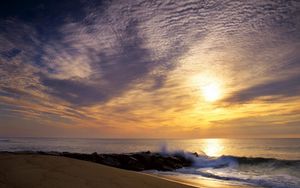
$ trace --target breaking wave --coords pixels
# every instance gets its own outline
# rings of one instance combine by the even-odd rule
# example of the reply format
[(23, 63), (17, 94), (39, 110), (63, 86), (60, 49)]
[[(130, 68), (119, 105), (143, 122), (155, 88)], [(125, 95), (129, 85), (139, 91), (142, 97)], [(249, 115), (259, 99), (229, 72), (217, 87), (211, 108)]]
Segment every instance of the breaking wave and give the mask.
[(193, 161), (192, 166), (187, 168), (183, 168), (176, 170), (175, 175), (187, 175), (198, 176), (224, 181), (229, 181), (237, 183), (250, 184), (264, 187), (277, 188), (300, 188), (300, 160), (285, 160), (272, 158), (252, 157), (226, 156), (214, 157), (210, 157), (202, 153), (196, 153), (181, 151), (167, 151), (166, 147), (162, 147), (160, 154), (164, 155), (175, 155), (181, 156)]

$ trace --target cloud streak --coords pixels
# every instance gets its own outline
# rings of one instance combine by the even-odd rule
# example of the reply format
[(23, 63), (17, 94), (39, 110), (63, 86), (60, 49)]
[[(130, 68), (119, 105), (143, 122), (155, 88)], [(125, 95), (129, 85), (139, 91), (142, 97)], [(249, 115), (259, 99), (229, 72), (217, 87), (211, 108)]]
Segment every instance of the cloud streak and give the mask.
[(285, 99), (289, 97), (296, 97), (300, 95), (300, 87), (299, 85), (300, 81), (300, 77), (296, 75), (296, 77), (289, 78), (284, 80), (275, 80), (270, 82), (259, 84), (243, 90), (238, 91), (236, 94), (234, 94), (227, 99), (225, 99), (225, 101), (233, 103), (245, 103), (260, 97), (274, 97), (275, 100), (279, 100), (278, 96), (279, 97)]
[[(87, 124), (91, 126), (109, 127), (132, 130), (132, 124), (143, 130), (148, 127), (152, 130), (159, 126), (161, 130), (165, 125), (167, 130), (177, 126), (189, 132), (202, 126), (207, 126), (218, 121), (227, 114), (227, 118), (238, 119), (229, 115), (231, 111), (239, 114), (258, 104), (281, 103), (285, 99), (292, 110), (297, 110), (293, 104), (297, 103), (299, 96), (299, 63), (300, 57), (298, 50), (300, 45), (299, 10), (299, 3), (293, 0), (283, 1), (198, 1), (194, 0), (182, 1), (117, 1), (76, 1), (71, 3), (66, 1), (55, 2), (41, 1), (37, 3), (30, 1), (25, 3), (3, 2), (0, 7), (0, 101), (6, 116), (22, 116), (31, 118), (35, 121), (42, 121), (45, 116), (54, 124), (58, 121), (71, 122), (75, 124)], [(223, 100), (208, 105), (201, 97), (200, 85), (208, 81), (218, 81), (223, 89)], [(261, 113), (272, 114), (269, 109), (263, 107)], [(191, 81), (194, 76), (201, 78), (195, 83)], [(225, 110), (224, 103), (229, 104)], [(243, 107), (239, 104), (249, 104)], [(223, 112), (218, 115), (216, 111)], [(233, 106), (239, 105), (239, 109)]]

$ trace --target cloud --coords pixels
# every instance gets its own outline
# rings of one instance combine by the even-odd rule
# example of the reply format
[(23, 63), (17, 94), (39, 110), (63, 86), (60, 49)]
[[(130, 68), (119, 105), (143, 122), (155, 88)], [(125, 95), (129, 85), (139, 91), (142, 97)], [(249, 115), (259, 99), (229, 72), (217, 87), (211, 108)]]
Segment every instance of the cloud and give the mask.
[(263, 83), (244, 89), (233, 94), (233, 95), (226, 99), (224, 99), (225, 102), (236, 103), (245, 103), (258, 98), (263, 97), (271, 97), (275, 100), (279, 100), (279, 98), (284, 99), (291, 97), (299, 96), (300, 94), (300, 85), (299, 87), (300, 80), (300, 76), (296, 76), (281, 80), (273, 80), (269, 82), (265, 83)]
[[(277, 31), (287, 33), (283, 29), (287, 29), (289, 33), (280, 38), (287, 38), (294, 33), (295, 23), (293, 18), (294, 10), (291, 4), (275, 4), (264, 2), (257, 3), (225, 2), (212, 1), (208, 3), (190, 2), (181, 2), (176, 5), (172, 4), (157, 2), (150, 4), (146, 1), (142, 1), (134, 3), (122, 3), (114, 2), (97, 5), (93, 3), (82, 3), (76, 1), (66, 13), (62, 10), (69, 5), (67, 2), (55, 3), (44, 2), (39, 5), (26, 5), (24, 11), (20, 11), (18, 7), (15, 13), (5, 12), (6, 18), (10, 14), (15, 15), (19, 21), (11, 20), (9, 24), (14, 26), (18, 36), (24, 36), (21, 26), (31, 30), (30, 40), (24, 40), (20, 38), (13, 39), (7, 30), (3, 33), (9, 37), (5, 45), (21, 43), (22, 47), (6, 49), (0, 54), (7, 56), (15, 56), (16, 49), (24, 53), (24, 57), (40, 71), (41, 85), (49, 88), (43, 91), (51, 91), (46, 93), (65, 100), (75, 105), (88, 105), (99, 102), (104, 102), (116, 96), (120, 96), (130, 88), (134, 82), (140, 82), (146, 79), (153, 79), (153, 85), (148, 88), (156, 89), (163, 88), (168, 73), (181, 65), (177, 61), (191, 46), (209, 36), (214, 36), (210, 42), (216, 47), (228, 42), (226, 38), (234, 36), (241, 43), (245, 45), (253, 44), (248, 39), (249, 32), (256, 32), (255, 38), (259, 38), (276, 26)], [(51, 15), (56, 13), (61, 20), (55, 20), (44, 16), (41, 12), (46, 10)], [(75, 83), (89, 90), (85, 92), (77, 92), (73, 88)], [(49, 22), (49, 26), (42, 30), (37, 26), (44, 21)], [(89, 91), (96, 92), (98, 97), (92, 97), (86, 100), (84, 95), (90, 96)], [(24, 12), (33, 13), (32, 17), (26, 17)], [(73, 91), (73, 98), (68, 98)], [(260, 17), (260, 11), (265, 11)], [(284, 20), (291, 20), (287, 24)], [(76, 99), (81, 99), (76, 104)], [(263, 22), (265, 26), (259, 25)], [(247, 19), (247, 23), (243, 22)], [(26, 49), (29, 45), (30, 49)]]
[[(139, 38), (139, 34), (136, 27), (136, 23), (130, 23), (127, 30), (122, 34), (122, 37), (119, 42), (120, 48), (113, 54), (99, 53), (97, 61), (89, 62), (95, 73), (99, 73), (100, 75), (93, 77), (91, 76), (87, 82), (86, 84), (84, 78), (80, 81), (72, 80), (68, 75), (68, 71), (74, 70), (69, 66), (74, 66), (78, 68), (74, 62), (64, 62), (67, 64), (66, 68), (58, 66), (53, 66), (60, 72), (62, 72), (60, 77), (56, 78), (42, 78), (43, 84), (55, 92), (49, 92), (49, 94), (53, 94), (75, 105), (89, 105), (105, 101), (117, 95), (121, 95), (130, 85), (134, 81), (147, 75), (151, 68), (156, 63), (149, 59), (149, 54), (148, 50), (142, 47), (143, 40)], [(81, 66), (83, 66), (85, 62), (81, 62)], [(56, 72), (53, 77), (57, 77)], [(92, 82), (95, 84), (89, 84), (88, 82)], [(77, 73), (75, 70), (72, 74)], [(62, 78), (67, 77), (66, 80)], [(49, 76), (53, 76), (53, 72), (52, 74)], [(83, 69), (78, 69), (82, 71)]]
[(79, 81), (71, 80), (64, 80), (52, 78), (43, 78), (43, 84), (50, 88), (49, 89), (48, 93), (55, 96), (63, 99), (75, 105), (93, 104), (97, 101), (102, 101), (106, 99), (107, 97), (104, 92), (103, 92), (96, 87), (91, 85), (88, 85)]
[[(198, 83), (192, 85), (189, 81), (192, 76), (199, 75), (204, 79), (214, 78), (224, 85), (224, 93), (228, 92), (233, 94), (223, 101), (230, 103), (249, 103), (254, 100), (269, 97), (275, 102), (284, 98), (297, 98), (299, 94), (299, 52), (299, 4), (295, 1), (215, 1), (148, 1), (144, 0), (134, 1), (77, 1), (58, 1), (22, 2), (3, 3), (0, 9), (0, 103), (22, 108), (10, 111), (29, 117), (55, 116), (54, 120), (60, 116), (75, 121), (79, 119), (91, 119), (102, 125), (106, 121), (113, 125), (122, 120), (128, 122), (139, 122), (145, 126), (152, 122), (166, 124), (170, 122), (180, 125), (174, 121), (185, 112), (186, 119), (177, 120), (182, 124), (201, 125), (203, 121), (193, 122), (189, 119), (203, 120), (206, 104), (200, 102)], [(116, 120), (110, 120), (113, 115)]]
[(18, 54), (22, 51), (16, 48), (11, 48), (13, 49), (10, 49), (6, 51), (2, 51), (1, 54), (2, 58), (7, 59), (5, 60), (9, 60), (18, 55)]

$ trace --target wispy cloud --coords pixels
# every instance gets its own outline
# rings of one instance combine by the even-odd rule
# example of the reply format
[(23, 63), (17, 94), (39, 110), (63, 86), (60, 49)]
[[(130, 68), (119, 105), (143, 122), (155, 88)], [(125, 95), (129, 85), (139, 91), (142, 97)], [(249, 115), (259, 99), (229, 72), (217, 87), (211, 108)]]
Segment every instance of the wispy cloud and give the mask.
[[(300, 56), (298, 52), (300, 44), (299, 19), (299, 2), (290, 0), (286, 1), (197, 1), (193, 0), (183, 1), (104, 1), (100, 3), (96, 1), (76, 1), (69, 2), (65, 1), (55, 2), (41, 1), (41, 3), (4, 3), (0, 7), (0, 98), (1, 112), (7, 116), (20, 116), (39, 122), (48, 119), (47, 125), (61, 121), (67, 124), (87, 124), (105, 129), (112, 134), (121, 134), (119, 129), (133, 130), (132, 126), (141, 130), (158, 128), (166, 133), (176, 126), (185, 131), (187, 135), (196, 130), (226, 119), (238, 122), (238, 118), (247, 118), (243, 112), (249, 112), (250, 105), (258, 105), (273, 103), (280, 106), (285, 99), (290, 109), (297, 110), (295, 106), (299, 98), (299, 64)], [(222, 87), (223, 99), (213, 104), (206, 104), (201, 97), (199, 85), (204, 84), (191, 81), (194, 76), (202, 78), (197, 82), (204, 82), (210, 79), (218, 82)], [(271, 110), (260, 106), (259, 112), (265, 115), (272, 115)], [(286, 121), (289, 116), (283, 116)], [(236, 117), (230, 116), (234, 112)]]
[(280, 99), (278, 97), (286, 99), (286, 98), (291, 97), (299, 96), (300, 94), (300, 87), (299, 85), (300, 81), (300, 77), (296, 75), (296, 77), (289, 78), (284, 80), (276, 80), (265, 83), (259, 84), (253, 86), (239, 91), (228, 98), (224, 100), (232, 103), (239, 103), (248, 102), (252, 100), (256, 99), (260, 97), (271, 97), (276, 101)]

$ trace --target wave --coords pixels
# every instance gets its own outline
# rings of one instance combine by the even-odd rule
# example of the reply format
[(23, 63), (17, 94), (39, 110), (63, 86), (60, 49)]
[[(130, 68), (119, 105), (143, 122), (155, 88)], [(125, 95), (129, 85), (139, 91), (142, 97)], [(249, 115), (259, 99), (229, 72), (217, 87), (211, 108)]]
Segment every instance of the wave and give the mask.
[(0, 142), (10, 142), (10, 139), (0, 139)]
[(296, 188), (300, 187), (300, 160), (287, 160), (271, 158), (255, 157), (226, 156), (214, 157), (209, 157), (203, 153), (199, 154), (190, 152), (180, 151), (175, 151), (169, 152), (165, 147), (161, 152), (162, 155), (168, 155), (179, 156), (184, 157), (192, 161), (192, 166), (178, 169), (174, 172), (186, 175), (195, 175), (207, 178), (215, 179), (223, 181), (228, 181), (237, 182), (245, 184), (251, 184), (264, 187), (281, 188)]
[(277, 167), (282, 167), (295, 166), (299, 166), (300, 164), (300, 160), (287, 160), (271, 158), (253, 157), (244, 157), (230, 156), (226, 156), (224, 157), (229, 157), (235, 159), (239, 164), (250, 165), (257, 165), (264, 164), (269, 163), (267, 164), (272, 164), (272, 166)]
[(176, 171), (176, 172), (186, 174), (184, 175), (189, 174), (201, 176), (207, 178), (215, 179), (225, 181), (230, 181), (254, 185), (271, 188), (299, 188), (300, 184), (300, 182), (299, 178), (295, 177), (285, 174), (258, 174), (254, 175), (253, 173), (249, 174), (248, 175), (240, 171), (232, 172), (234, 171), (228, 172), (220, 173), (213, 171), (202, 171), (198, 169), (184, 168)]
[(163, 155), (180, 156), (192, 161), (193, 161), (193, 167), (199, 167), (197, 168), (206, 167), (220, 168), (225, 167), (236, 167), (242, 165), (264, 165), (268, 164), (273, 167), (283, 168), (284, 167), (296, 167), (294, 166), (300, 167), (300, 160), (288, 160), (272, 158), (254, 157), (248, 157), (244, 156), (244, 157), (239, 156), (225, 155), (218, 157), (212, 157), (208, 156), (203, 152), (199, 153), (193, 152), (187, 152), (182, 150), (172, 151), (168, 151), (166, 146), (163, 146), (160, 151), (160, 154)]
[(204, 155), (200, 156), (191, 158), (193, 159), (193, 166), (196, 167), (210, 167), (217, 168), (228, 167), (232, 167), (251, 166), (260, 166), (276, 168), (280, 168), (299, 167), (300, 169), (300, 160), (287, 160), (271, 158), (253, 157), (248, 157), (230, 156), (210, 157)]

